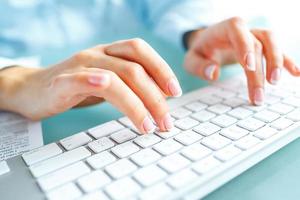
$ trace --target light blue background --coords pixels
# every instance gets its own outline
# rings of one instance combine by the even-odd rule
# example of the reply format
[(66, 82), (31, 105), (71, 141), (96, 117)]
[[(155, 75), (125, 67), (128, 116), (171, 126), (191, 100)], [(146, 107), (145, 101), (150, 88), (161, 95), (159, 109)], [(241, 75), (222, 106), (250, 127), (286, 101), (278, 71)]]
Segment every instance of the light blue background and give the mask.
[[(263, 200), (270, 199), (274, 200), (291, 199), (299, 199), (300, 195), (299, 185), (300, 173), (300, 141), (297, 140), (282, 149), (223, 186), (206, 197), (205, 199), (210, 200), (222, 199), (223, 200), (242, 200), (252, 199)], [(123, 116), (117, 110), (107, 103), (100, 104), (102, 105), (91, 106), (86, 108), (74, 109), (50, 118), (43, 120), (42, 124), (44, 140), (45, 144), (52, 142), (102, 123)], [(182, 66), (182, 62), (184, 57), (184, 53), (171, 45), (152, 37), (146, 32), (131, 34), (130, 37), (141, 37), (150, 43), (172, 67), (177, 75), (185, 93), (208, 84), (208, 83), (190, 75), (185, 72)], [(122, 38), (110, 38), (105, 41), (101, 40), (94, 41), (84, 46), (75, 47), (63, 49), (46, 49), (45, 52), (41, 52), (42, 56), (42, 61), (45, 66), (57, 62), (62, 59), (83, 48), (99, 43), (110, 41)], [(234, 74), (243, 72), (237, 68), (231, 68), (225, 67), (222, 72), (222, 79), (227, 78)]]

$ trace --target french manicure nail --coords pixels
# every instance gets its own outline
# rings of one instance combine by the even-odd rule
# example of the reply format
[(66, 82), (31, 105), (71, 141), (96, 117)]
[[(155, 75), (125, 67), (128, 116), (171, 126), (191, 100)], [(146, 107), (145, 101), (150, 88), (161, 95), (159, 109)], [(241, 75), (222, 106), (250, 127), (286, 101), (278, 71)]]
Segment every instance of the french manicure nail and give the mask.
[(271, 76), (270, 82), (274, 85), (276, 85), (278, 82), (280, 78), (281, 74), (281, 69), (277, 67), (278, 68), (276, 68), (272, 71)]
[(154, 132), (155, 128), (154, 124), (153, 123), (149, 117), (147, 115), (143, 121), (143, 122), (142, 126), (144, 131), (146, 132), (144, 133), (150, 133)]
[(258, 106), (259, 106), (263, 105), (264, 99), (264, 90), (261, 88), (257, 88), (255, 89), (254, 100), (254, 104)]
[(104, 85), (107, 84), (110, 80), (110, 76), (107, 74), (106, 74), (102, 73), (104, 74), (92, 75), (88, 77), (88, 82), (92, 84), (92, 85), (96, 85), (96, 86), (100, 85)]
[(163, 119), (163, 124), (165, 128), (165, 130), (170, 130), (174, 127), (170, 114), (166, 114)]
[(249, 52), (246, 57), (246, 61), (247, 69), (250, 71), (254, 71), (256, 70), (256, 66), (254, 65), (256, 65), (254, 53), (250, 52)]
[(211, 65), (207, 67), (206, 67), (205, 71), (205, 75), (207, 79), (212, 80), (213, 80), (213, 76), (216, 68), (216, 65), (212, 64), (214, 65)]
[(175, 78), (173, 78), (168, 82), (168, 86), (169, 92), (170, 92), (172, 96), (177, 97), (181, 96), (182, 94), (182, 90), (178, 82)]

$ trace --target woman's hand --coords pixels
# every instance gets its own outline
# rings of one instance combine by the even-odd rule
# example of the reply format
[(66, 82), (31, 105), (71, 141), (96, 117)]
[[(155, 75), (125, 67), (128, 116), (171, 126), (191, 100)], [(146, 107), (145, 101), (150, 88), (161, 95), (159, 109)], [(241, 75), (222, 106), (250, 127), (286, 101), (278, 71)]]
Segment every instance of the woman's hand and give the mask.
[(4, 80), (9, 86), (8, 82), (12, 82), (10, 89), (6, 89), (6, 98), (0, 97), (4, 102), (0, 103), (3, 109), (14, 111), (35, 120), (54, 115), (67, 110), (77, 105), (81, 102), (87, 102), (94, 98), (102, 98), (111, 103), (131, 119), (138, 129), (144, 133), (153, 131), (154, 127), (152, 121), (149, 117), (149, 112), (161, 130), (167, 130), (172, 128), (173, 126), (166, 101), (166, 96), (180, 96), (182, 92), (177, 79), (169, 66), (147, 43), (140, 39), (131, 39), (133, 40), (120, 41), (110, 44), (97, 46), (80, 52), (68, 59), (60, 63), (45, 69), (33, 69), (18, 67), (3, 70), (2, 79), (0, 74), (0, 81)]
[[(273, 35), (270, 31), (257, 29), (249, 30), (242, 19), (235, 17), (207, 28), (196, 31), (191, 34), (188, 40), (188, 51), (185, 58), (185, 66), (188, 71), (206, 80), (214, 80), (218, 79), (221, 65), (232, 63), (238, 61), (244, 69), (247, 78), (249, 98), (252, 103), (258, 105), (262, 105), (264, 98), (264, 81), (266, 77), (268, 82), (275, 85), (279, 81), (282, 68), (286, 68), (293, 76), (300, 76), (300, 71), (292, 60), (281, 52), (281, 50), (276, 43)], [(264, 73), (263, 65), (262, 61), (264, 56), (266, 60), (266, 76)]]

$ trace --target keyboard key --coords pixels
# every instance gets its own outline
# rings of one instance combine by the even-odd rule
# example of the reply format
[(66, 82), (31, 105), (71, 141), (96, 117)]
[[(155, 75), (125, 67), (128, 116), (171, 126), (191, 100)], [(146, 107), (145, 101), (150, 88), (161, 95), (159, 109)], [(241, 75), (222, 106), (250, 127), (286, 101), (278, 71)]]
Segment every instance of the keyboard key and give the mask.
[(106, 175), (103, 171), (99, 170), (95, 171), (94, 171), (91, 173), (79, 178), (77, 181), (78, 185), (87, 193), (91, 192), (95, 190), (103, 187), (111, 182), (111, 180), (108, 175)]
[(47, 199), (52, 200), (71, 200), (79, 198), (82, 194), (80, 190), (78, 189), (76, 185), (72, 183), (69, 183), (63, 186), (53, 190), (46, 194), (47, 198)]
[(205, 110), (198, 112), (191, 115), (191, 117), (199, 121), (200, 122), (205, 122), (215, 117), (216, 115), (216, 114), (209, 112)]
[(88, 151), (85, 147), (79, 147), (79, 148), (66, 152), (55, 157), (53, 157), (47, 160), (42, 161), (34, 165), (30, 166), (30, 170), (32, 174), (36, 178), (56, 170), (63, 167), (71, 164), (81, 160), (90, 156), (92, 152)]
[(39, 185), (44, 191), (48, 191), (54, 188), (74, 180), (90, 172), (90, 169), (87, 165), (82, 162), (78, 162), (78, 163), (73, 164), (66, 167), (58, 170), (52, 173), (46, 175), (38, 179), (37, 181)]
[(300, 109), (297, 109), (289, 113), (286, 117), (287, 118), (295, 122), (296, 122), (300, 121)]
[(115, 146), (114, 142), (112, 142), (109, 138), (105, 137), (104, 137), (102, 138), (101, 138), (97, 140), (93, 141), (89, 143), (88, 142), (88, 147), (96, 153), (99, 153), (105, 150), (109, 149), (114, 146)]
[(285, 98), (291, 95), (291, 93), (285, 90), (279, 89), (272, 89), (271, 95), (282, 98)]
[(134, 142), (140, 146), (140, 147), (145, 148), (149, 147), (161, 141), (161, 138), (157, 136), (152, 133), (148, 133), (150, 134), (145, 134), (136, 138), (135, 140), (134, 138)]
[(214, 134), (214, 135), (209, 136), (203, 139), (202, 139), (201, 143), (206, 146), (213, 150), (218, 150), (226, 146), (232, 142), (228, 139), (218, 134)]
[(132, 139), (136, 137), (137, 135), (129, 129), (123, 129), (119, 131), (114, 133), (110, 136), (114, 141), (120, 144), (121, 143), (123, 143)]
[(175, 189), (179, 189), (186, 186), (197, 179), (198, 177), (198, 175), (196, 173), (189, 169), (185, 169), (173, 175), (169, 178), (168, 177), (167, 183), (172, 187)]
[(213, 94), (214, 96), (226, 99), (232, 98), (232, 97), (236, 96), (236, 93), (231, 91), (225, 90), (221, 90)]
[(199, 100), (205, 104), (210, 105), (212, 105), (222, 102), (222, 98), (220, 98), (213, 96), (208, 95), (206, 96), (200, 97)]
[(80, 198), (80, 200), (109, 200), (109, 198), (101, 191), (96, 191), (91, 193), (90, 193)]
[(121, 144), (118, 145), (112, 148), (111, 150), (114, 154), (120, 158), (124, 158), (134, 153), (139, 151), (140, 148), (132, 142), (131, 141)]
[(227, 99), (221, 103), (224, 103), (222, 104), (229, 106), (233, 108), (235, 108), (246, 103), (246, 101), (240, 98), (236, 97), (234, 98)]
[(265, 95), (265, 101), (264, 99), (265, 103), (272, 105), (270, 104), (273, 104), (279, 102), (281, 99), (278, 97), (268, 94)]
[(243, 107), (254, 112), (258, 112), (264, 110), (266, 107), (266, 105), (259, 105), (261, 106), (252, 105), (246, 104), (248, 105), (244, 105)]
[(87, 157), (87, 161), (90, 166), (95, 169), (99, 169), (103, 167), (116, 161), (116, 157), (115, 157), (110, 153), (108, 151), (104, 151), (104, 152), (99, 153), (92, 156), (88, 158)]
[(215, 104), (215, 105), (208, 107), (207, 110), (219, 115), (219, 114), (223, 114), (229, 111), (230, 109), (231, 111), (231, 107), (221, 104)]
[(140, 169), (134, 173), (133, 177), (141, 184), (146, 187), (147, 187), (154, 184), (155, 183), (163, 179), (167, 176), (167, 173), (160, 168), (155, 165), (151, 165)]
[(190, 103), (184, 106), (186, 107), (186, 108), (194, 112), (196, 112), (204, 109), (208, 106), (207, 105), (200, 102), (195, 101), (195, 102)]
[(84, 145), (92, 141), (92, 137), (91, 139), (86, 133), (82, 132), (73, 135), (68, 137), (61, 140), (60, 139), (60, 144), (67, 150), (71, 150)]
[(243, 137), (247, 135), (250, 132), (245, 129), (239, 127), (235, 125), (232, 126), (221, 130), (220, 134), (232, 140), (238, 140)]
[(242, 152), (241, 150), (237, 148), (232, 145), (231, 145), (229, 146), (228, 146), (220, 150), (215, 153), (215, 157), (220, 160), (224, 162), (230, 160), (241, 153)]
[(184, 148), (183, 149), (180, 153), (189, 159), (193, 161), (196, 161), (201, 159), (211, 154), (212, 152), (212, 150), (206, 147), (199, 143), (196, 143), (194, 144)]
[(219, 165), (221, 164), (221, 162), (213, 157), (211, 156), (209, 157), (208, 157), (195, 163), (193, 167), (194, 170), (201, 175), (213, 169)]
[(33, 150), (23, 154), (22, 157), (28, 166), (32, 165), (39, 162), (50, 158), (58, 155), (62, 153), (63, 152), (62, 149), (60, 149), (58, 145), (54, 143), (53, 143), (46, 145)]
[(289, 105), (296, 107), (300, 107), (300, 98), (294, 97), (290, 97), (285, 99), (281, 102), (286, 104)]
[(190, 161), (184, 157), (178, 154), (173, 154), (169, 156), (164, 158), (158, 162), (158, 165), (165, 170), (170, 173), (173, 173), (182, 169), (190, 164)]
[(224, 114), (224, 115), (217, 116), (217, 117), (212, 119), (211, 122), (215, 124), (224, 128), (225, 127), (227, 127), (237, 122), (238, 121), (234, 118)]
[(177, 119), (179, 119), (189, 116), (192, 112), (184, 108), (179, 108), (177, 109), (176, 109), (172, 111), (171, 112), (170, 114), (172, 114), (170, 115)]
[(170, 129), (172, 130), (166, 131), (161, 132), (163, 131), (155, 131), (155, 134), (159, 136), (164, 139), (166, 139), (174, 136), (178, 134), (179, 132), (180, 134), (180, 130), (179, 129), (174, 127), (175, 128)]
[(263, 140), (267, 139), (277, 133), (277, 130), (268, 126), (264, 126), (266, 127), (263, 127), (254, 132), (253, 135), (258, 138)]
[(274, 104), (267, 108), (270, 110), (278, 113), (282, 115), (286, 114), (290, 112), (294, 109), (293, 107), (282, 103), (276, 103), (278, 104)]
[(155, 200), (164, 199), (164, 197), (167, 197), (172, 191), (172, 189), (164, 183), (160, 183), (146, 189), (140, 193), (139, 198), (142, 200)]
[(250, 131), (254, 131), (264, 126), (265, 124), (265, 123), (259, 120), (255, 119), (251, 117), (249, 118), (248, 118), (238, 122), (237, 125)]
[(239, 108), (236, 108), (228, 112), (227, 114), (238, 119), (244, 119), (248, 117), (253, 114), (253, 112), (247, 109), (241, 107), (237, 107)]
[(116, 162), (109, 165), (105, 167), (106, 172), (114, 178), (117, 179), (127, 175), (133, 172), (137, 169), (137, 166), (127, 159), (123, 159), (116, 161)]
[(88, 133), (93, 136), (93, 137), (97, 139), (111, 134), (124, 128), (125, 127), (116, 121), (111, 121), (106, 123), (105, 123), (95, 127), (88, 130)]
[(115, 200), (122, 199), (128, 199), (137, 193), (141, 190), (141, 188), (135, 181), (128, 177), (118, 180), (107, 186), (105, 190), (108, 195), (113, 199)]
[(254, 137), (250, 135), (248, 136), (247, 136), (237, 141), (235, 144), (237, 147), (243, 150), (245, 150), (249, 149), (259, 143), (260, 143), (260, 140), (259, 139)]
[(0, 161), (0, 176), (9, 172), (10, 170), (9, 166), (8, 166), (6, 161)]
[(195, 127), (193, 130), (196, 131), (196, 132), (202, 134), (200, 135), (208, 136), (220, 130), (221, 129), (220, 127), (209, 122), (205, 122)]
[(174, 123), (176, 127), (181, 129), (182, 130), (186, 130), (190, 129), (199, 124), (199, 122), (189, 117), (188, 117), (181, 119), (174, 122)]
[(199, 134), (191, 130), (187, 130), (189, 131), (185, 131), (177, 135), (176, 135), (174, 139), (184, 145), (189, 145), (198, 141), (202, 139), (204, 137)]
[(279, 118), (281, 116), (277, 113), (276, 113), (266, 110), (262, 110), (264, 111), (257, 112), (254, 116), (254, 118), (258, 119), (264, 122), (269, 123)]
[(294, 123), (290, 120), (285, 118), (280, 118), (275, 121), (271, 123), (271, 127), (272, 127), (278, 130), (282, 130), (292, 125)]
[(154, 146), (153, 148), (158, 152), (162, 154), (163, 155), (168, 155), (173, 153), (177, 151), (182, 148), (182, 145), (174, 140), (172, 139), (168, 139), (166, 140), (165, 140), (155, 145)]
[(135, 126), (132, 122), (128, 117), (123, 117), (118, 120), (118, 121), (125, 126), (131, 129), (132, 130), (136, 131), (134, 132), (139, 132)]
[(137, 164), (137, 165), (141, 166), (145, 166), (150, 164), (160, 159), (161, 157), (161, 155), (155, 151), (151, 149), (144, 149), (136, 153), (131, 156), (131, 160)]

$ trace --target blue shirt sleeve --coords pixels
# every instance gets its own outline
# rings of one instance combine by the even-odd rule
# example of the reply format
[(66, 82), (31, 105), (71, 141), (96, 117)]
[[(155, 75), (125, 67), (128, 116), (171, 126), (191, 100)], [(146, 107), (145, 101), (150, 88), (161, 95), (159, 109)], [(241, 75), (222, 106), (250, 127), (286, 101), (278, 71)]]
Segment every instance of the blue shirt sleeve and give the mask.
[(209, 0), (127, 0), (126, 2), (132, 10), (136, 16), (148, 29), (152, 30), (155, 34), (164, 39), (175, 44), (175, 45), (182, 48), (182, 38), (183, 34), (187, 31), (196, 29), (201, 27), (206, 26), (212, 22), (211, 19), (213, 19), (212, 14), (212, 9), (213, 7)]

